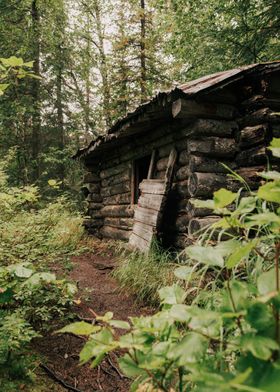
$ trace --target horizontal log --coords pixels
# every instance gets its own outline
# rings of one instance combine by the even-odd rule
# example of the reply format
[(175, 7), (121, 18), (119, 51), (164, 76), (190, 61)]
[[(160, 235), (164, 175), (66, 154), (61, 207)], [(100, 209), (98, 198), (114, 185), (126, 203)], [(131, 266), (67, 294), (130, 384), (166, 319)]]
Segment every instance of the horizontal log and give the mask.
[(182, 180), (184, 181), (179, 181), (175, 183), (173, 183), (172, 188), (171, 187), (173, 194), (174, 192), (177, 197), (177, 198), (182, 199), (189, 198), (190, 196), (189, 190), (188, 187), (188, 180)]
[(134, 233), (131, 233), (129, 240), (129, 244), (132, 249), (136, 249), (141, 251), (142, 252), (146, 253), (149, 251), (150, 247), (150, 242), (149, 242), (142, 238), (138, 236)]
[(156, 194), (165, 194), (166, 190), (166, 186), (164, 181), (158, 180), (144, 180), (140, 183), (139, 188), (141, 191), (141, 193)]
[(214, 192), (218, 190), (223, 187), (231, 190), (238, 190), (237, 184), (236, 184), (224, 174), (204, 173), (197, 172), (192, 174), (189, 178), (188, 183), (188, 189), (191, 197), (207, 197), (211, 198)]
[(122, 230), (118, 228), (109, 226), (103, 226), (100, 231), (101, 234), (103, 238), (107, 238), (117, 240), (123, 240), (128, 241), (130, 235), (130, 231), (126, 230)]
[(194, 218), (189, 221), (188, 230), (189, 235), (200, 234), (202, 234), (198, 232), (204, 229), (205, 229), (220, 220), (220, 217), (214, 216), (207, 216), (209, 217), (201, 218)]
[(191, 174), (189, 166), (182, 166), (181, 168), (177, 170), (175, 178), (180, 181), (180, 180), (184, 180), (188, 179), (189, 175)]
[(179, 155), (179, 164), (183, 165), (187, 165), (189, 161), (189, 157), (190, 155), (188, 150), (183, 150)]
[[(191, 172), (215, 173), (227, 173), (230, 171), (225, 167), (223, 166), (222, 162), (219, 161), (212, 158), (213, 159), (203, 156), (190, 155), (189, 167)], [(236, 163), (231, 161), (227, 161), (223, 160), (223, 163), (228, 167), (233, 170), (237, 167)]]
[(156, 168), (159, 171), (165, 170), (167, 167), (169, 157), (164, 157), (166, 158), (161, 158), (161, 159), (157, 161)]
[(96, 203), (92, 201), (89, 201), (87, 205), (89, 209), (94, 210), (99, 210), (104, 207), (104, 204), (102, 203)]
[(113, 195), (108, 197), (104, 197), (103, 202), (104, 205), (113, 205), (126, 204), (130, 204), (131, 200), (131, 193), (129, 192), (127, 193), (125, 193)]
[(103, 219), (97, 219), (89, 218), (85, 218), (83, 222), (83, 224), (86, 229), (91, 228), (99, 228), (103, 226)]
[(96, 219), (104, 217), (103, 216), (100, 211), (101, 210), (99, 210), (88, 208), (87, 212), (87, 216), (88, 214), (92, 219)]
[(205, 154), (209, 156), (229, 158), (231, 158), (235, 155), (237, 147), (234, 139), (221, 138), (215, 137), (210, 137), (203, 140), (189, 140), (188, 151), (190, 153), (198, 153)]
[(137, 206), (136, 210), (135, 208), (134, 218), (135, 222), (139, 222), (152, 226), (157, 227), (158, 224), (162, 216), (158, 211), (150, 209)]
[(104, 220), (104, 226), (107, 226), (119, 228), (123, 230), (131, 230), (134, 222), (133, 218), (120, 218), (110, 217), (106, 217)]
[(173, 102), (172, 109), (172, 114), (174, 118), (192, 118), (197, 117), (219, 119), (233, 119), (237, 114), (237, 110), (234, 106), (225, 104), (219, 104), (204, 102), (197, 102), (193, 100), (180, 99)]
[(262, 146), (260, 147), (256, 147), (249, 149), (241, 151), (236, 157), (236, 161), (239, 166), (253, 166), (257, 165), (264, 164), (266, 163), (269, 155), (270, 155), (266, 148), (267, 147)]
[(148, 208), (159, 211), (163, 202), (164, 196), (165, 195), (149, 194), (142, 194), (139, 199), (138, 202), (139, 207)]
[(243, 101), (241, 105), (245, 108), (250, 110), (254, 108), (255, 109), (267, 107), (274, 110), (280, 110), (280, 99), (275, 97), (266, 97), (262, 95), (254, 95), (254, 96), (244, 101)]
[(189, 220), (189, 216), (187, 214), (183, 214), (183, 215), (178, 216), (177, 220), (176, 218), (175, 227), (176, 231), (184, 233), (187, 233), (188, 229)]
[(162, 170), (164, 171), (157, 171), (155, 175), (155, 179), (157, 179), (164, 180), (165, 178), (166, 170)]
[(123, 171), (131, 168), (131, 164), (129, 163), (122, 163), (124, 164), (119, 164), (112, 167), (107, 168), (100, 171), (100, 177), (102, 180), (112, 176), (114, 176), (123, 172)]
[(247, 148), (252, 147), (259, 144), (266, 144), (268, 140), (269, 136), (268, 128), (268, 124), (261, 124), (255, 126), (243, 128), (240, 132), (238, 140), (239, 146), (242, 150), (242, 148)]
[(148, 242), (150, 242), (152, 241), (154, 236), (155, 236), (155, 229), (154, 227), (143, 223), (135, 222), (133, 226), (132, 232), (138, 236), (138, 237), (142, 238)]
[(100, 191), (100, 184), (98, 183), (87, 183), (86, 185), (85, 183), (83, 188), (87, 188), (89, 193), (99, 193)]
[(197, 217), (204, 217), (213, 214), (213, 210), (209, 208), (205, 208), (197, 207), (195, 205), (194, 199), (189, 199), (187, 202), (186, 208), (185, 209), (187, 213), (190, 218)]
[(92, 172), (86, 172), (84, 175), (83, 182), (86, 183), (98, 183), (100, 180), (100, 176)]
[(246, 182), (252, 191), (258, 188), (260, 184), (261, 179), (263, 179), (258, 175), (262, 172), (265, 171), (265, 167), (266, 166), (262, 165), (261, 166), (240, 168), (236, 171)]
[(129, 192), (131, 187), (130, 182), (124, 182), (120, 184), (119, 184), (104, 188), (101, 189), (101, 196), (106, 197), (112, 196), (114, 195), (121, 194)]
[(122, 172), (108, 178), (102, 180), (101, 185), (103, 187), (107, 187), (113, 185), (119, 184), (126, 181), (130, 180), (131, 174), (131, 169), (127, 168)]
[(99, 203), (103, 201), (101, 200), (103, 200), (101, 195), (98, 193), (99, 194), (89, 193), (86, 198), (86, 201), (91, 202)]
[(184, 249), (188, 246), (192, 245), (193, 241), (185, 234), (179, 234), (173, 239), (173, 243), (174, 247), (180, 249)]
[(193, 124), (192, 125), (192, 130), (194, 135), (197, 136), (217, 136), (225, 138), (228, 137), (233, 137), (238, 130), (239, 128), (237, 122), (233, 121), (225, 121), (209, 119), (199, 119)]
[(268, 108), (263, 108), (251, 113), (250, 113), (242, 117), (237, 120), (239, 124), (240, 127), (243, 128), (247, 126), (253, 126), (258, 125), (262, 123), (279, 124), (280, 124), (280, 117), (276, 115), (274, 111)]
[(110, 205), (103, 207), (100, 211), (102, 216), (105, 217), (133, 217), (134, 210), (133, 207), (124, 205)]

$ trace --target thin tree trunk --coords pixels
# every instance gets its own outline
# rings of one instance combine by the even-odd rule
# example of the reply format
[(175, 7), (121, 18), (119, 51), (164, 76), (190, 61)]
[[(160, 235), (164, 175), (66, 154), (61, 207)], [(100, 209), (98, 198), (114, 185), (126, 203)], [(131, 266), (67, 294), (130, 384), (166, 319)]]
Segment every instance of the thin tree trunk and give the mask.
[[(34, 167), (33, 173), (32, 180), (35, 181), (39, 178), (40, 174), (40, 166), (39, 157), (41, 140), (41, 123), (40, 100), (40, 79), (33, 79), (32, 84), (32, 94), (33, 108), (32, 117), (32, 159)], [(40, 75), (40, 17), (39, 13), (37, 0), (33, 0), (31, 6), (32, 25), (33, 35), (32, 37), (33, 41), (33, 71), (36, 75)]]
[(147, 74), (146, 63), (146, 15), (145, 4), (145, 0), (140, 0), (141, 12), (141, 16), (140, 21), (141, 25), (140, 46), (140, 61), (141, 65), (140, 74), (140, 79), (141, 99), (141, 103), (145, 102), (147, 98), (147, 90), (146, 81), (147, 77), (146, 72)]

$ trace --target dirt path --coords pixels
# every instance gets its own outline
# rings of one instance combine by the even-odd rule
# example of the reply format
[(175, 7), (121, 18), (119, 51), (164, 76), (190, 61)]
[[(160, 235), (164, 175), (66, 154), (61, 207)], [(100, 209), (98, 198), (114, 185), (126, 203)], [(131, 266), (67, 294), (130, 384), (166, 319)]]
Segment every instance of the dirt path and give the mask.
[[(134, 297), (121, 291), (116, 281), (111, 277), (110, 273), (116, 265), (116, 259), (109, 251), (104, 255), (88, 254), (76, 257), (72, 260), (74, 268), (70, 274), (70, 278), (77, 282), (81, 299), (81, 303), (75, 306), (74, 311), (79, 315), (86, 318), (92, 318), (89, 308), (93, 309), (96, 313), (102, 315), (108, 311), (114, 311), (114, 318), (122, 320), (127, 320), (129, 316), (135, 316), (152, 313), (151, 309), (141, 306), (135, 304)], [(73, 335), (52, 335), (39, 339), (36, 343), (37, 351), (46, 358), (45, 363), (55, 374), (69, 384), (84, 392), (104, 391), (105, 392), (125, 392), (129, 391), (129, 380), (121, 376), (115, 368), (117, 365), (117, 355), (112, 353), (109, 359), (105, 359), (97, 369), (92, 369), (87, 365), (80, 367), (78, 363), (78, 355), (85, 341), (74, 336)], [(57, 386), (53, 391), (55, 392), (64, 390)]]

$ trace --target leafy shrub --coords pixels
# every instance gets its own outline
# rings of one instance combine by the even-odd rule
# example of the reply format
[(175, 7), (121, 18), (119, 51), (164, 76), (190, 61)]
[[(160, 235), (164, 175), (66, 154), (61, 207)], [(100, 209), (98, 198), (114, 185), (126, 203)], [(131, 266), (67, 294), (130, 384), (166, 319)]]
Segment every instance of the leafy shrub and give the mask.
[[(113, 314), (109, 312), (102, 317), (97, 317), (98, 325), (92, 326), (85, 323), (76, 323), (64, 328), (59, 332), (68, 332), (90, 336), (80, 354), (81, 364), (91, 361), (93, 366), (97, 366), (108, 352), (118, 349), (128, 350), (119, 361), (122, 371), (134, 381), (130, 391), (177, 391), (182, 392), (194, 390), (201, 392), (220, 391), (278, 392), (280, 381), (280, 363), (279, 359), (280, 347), (280, 271), (279, 267), (280, 251), (280, 172), (268, 171), (261, 176), (268, 181), (259, 187), (258, 191), (242, 198), (240, 192), (235, 193), (222, 189), (214, 193), (214, 199), (207, 202), (207, 207), (219, 212), (222, 216), (220, 220), (212, 226), (212, 231), (219, 231), (218, 241), (204, 236), (204, 240), (185, 249), (190, 263), (175, 270), (175, 274), (190, 286), (193, 281), (197, 282), (197, 276), (209, 270), (214, 278), (199, 289), (198, 294), (190, 305), (185, 304), (190, 292), (175, 284), (159, 289), (161, 310), (152, 316), (130, 318), (130, 324), (113, 319)], [(280, 158), (280, 139), (274, 139), (271, 148), (274, 154)], [(115, 328), (126, 329), (127, 333), (118, 338), (114, 332)], [(235, 202), (235, 209), (228, 208)]]

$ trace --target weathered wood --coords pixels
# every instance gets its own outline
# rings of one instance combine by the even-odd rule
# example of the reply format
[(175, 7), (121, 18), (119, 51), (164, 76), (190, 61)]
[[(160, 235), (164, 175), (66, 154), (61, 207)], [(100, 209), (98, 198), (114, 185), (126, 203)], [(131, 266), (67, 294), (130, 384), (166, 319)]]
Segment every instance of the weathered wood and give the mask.
[(254, 108), (255, 109), (260, 108), (267, 107), (274, 110), (280, 110), (280, 99), (275, 97), (265, 97), (262, 95), (254, 95), (254, 96), (242, 102), (242, 106), (249, 110)]
[(104, 204), (102, 203), (96, 203), (92, 201), (88, 202), (88, 208), (92, 210), (99, 210), (104, 207)]
[(95, 194), (89, 193), (86, 198), (86, 201), (89, 201), (97, 203), (103, 202), (101, 201), (103, 200), (101, 195), (99, 194)]
[[(224, 167), (220, 161), (203, 156), (190, 155), (189, 167), (191, 172), (215, 173), (227, 173), (230, 171), (225, 167)], [(227, 161), (223, 160), (223, 163), (228, 167), (233, 170), (237, 167), (236, 163), (231, 161)]]
[(187, 233), (188, 229), (189, 220), (189, 216), (186, 214), (182, 214), (177, 217), (175, 225), (176, 231), (180, 232)]
[(184, 165), (188, 164), (190, 155), (188, 151), (187, 150), (183, 150), (179, 155), (179, 164)]
[(105, 217), (132, 217), (133, 215), (134, 210), (133, 209), (131, 206), (123, 205), (110, 205), (103, 207), (100, 211), (102, 216)]
[(201, 218), (194, 218), (189, 221), (188, 230), (189, 235), (193, 235), (200, 231), (200, 230), (205, 229), (209, 226), (209, 227), (213, 224), (217, 222), (220, 218), (216, 216), (207, 216), (209, 217)]
[(181, 180), (186, 180), (189, 176), (191, 174), (189, 166), (182, 166), (178, 171), (177, 169), (176, 178), (176, 179), (180, 181)]
[(190, 118), (197, 117), (219, 119), (232, 119), (237, 115), (237, 110), (234, 106), (226, 104), (218, 104), (206, 102), (197, 102), (194, 100), (188, 100), (180, 98), (173, 103), (172, 108), (172, 114), (174, 118)]
[(109, 226), (103, 226), (100, 231), (101, 235), (105, 238), (108, 238), (118, 240), (128, 240), (130, 236), (130, 231), (126, 230), (122, 230), (118, 228)]
[(130, 173), (130, 169), (128, 168), (123, 171), (123, 172), (102, 180), (101, 185), (103, 187), (107, 187), (112, 185), (116, 185), (126, 181), (130, 180), (131, 175)]
[(112, 196), (106, 197), (103, 200), (103, 204), (106, 205), (111, 205), (126, 204), (130, 204), (131, 196), (132, 195), (128, 192), (129, 193), (117, 194)]
[(123, 182), (123, 183), (101, 189), (101, 196), (106, 197), (107, 197), (119, 194), (126, 193), (130, 191), (130, 182)]
[(239, 141), (239, 146), (241, 149), (244, 148), (252, 147), (255, 145), (262, 144), (266, 144), (268, 140), (268, 124), (261, 124), (256, 126), (250, 127), (246, 127), (241, 130), (240, 133), (238, 143)]
[(205, 173), (196, 172), (192, 174), (189, 178), (188, 183), (188, 189), (191, 197), (212, 197), (213, 193), (221, 188), (226, 188), (230, 190), (236, 190), (238, 186), (231, 181), (227, 176), (223, 174)]
[(134, 233), (131, 233), (130, 237), (129, 238), (129, 244), (133, 249), (137, 249), (143, 252), (143, 253), (147, 253), (148, 252), (150, 247), (150, 243), (144, 239), (138, 236)]
[(158, 149), (158, 156), (159, 158), (163, 158), (169, 156), (172, 146), (173, 145), (169, 144), (163, 146)]
[(210, 137), (204, 140), (189, 140), (188, 149), (188, 153), (198, 153), (207, 154), (208, 156), (212, 156), (222, 158), (222, 157), (229, 158), (233, 157), (235, 155), (237, 147), (234, 139), (230, 139), (214, 137)]
[(260, 184), (261, 179), (262, 178), (258, 175), (265, 170), (265, 165), (260, 165), (262, 166), (248, 167), (240, 168), (236, 171), (246, 182), (252, 191), (258, 188)]
[(155, 162), (156, 155), (156, 151), (155, 148), (152, 152), (151, 159), (149, 167), (147, 179), (152, 179), (153, 175)]
[(89, 193), (99, 193), (100, 191), (100, 184), (98, 183), (88, 183), (84, 185), (87, 189), (88, 189)]
[(176, 194), (179, 199), (189, 198), (190, 196), (189, 190), (188, 187), (188, 180), (182, 180), (184, 181), (179, 181), (173, 184), (172, 187), (173, 192)]
[(95, 173), (91, 172), (86, 172), (84, 175), (83, 182), (86, 183), (95, 183), (100, 181), (100, 176)]
[(159, 159), (156, 165), (157, 170), (160, 171), (166, 170), (168, 162), (169, 157), (167, 157)]
[(139, 187), (142, 193), (155, 194), (165, 194), (166, 190), (165, 189), (165, 185), (164, 181), (160, 180), (144, 180), (140, 183)]
[(184, 249), (188, 246), (192, 245), (193, 241), (192, 242), (190, 238), (185, 234), (181, 234), (180, 232), (180, 234), (176, 236), (173, 240), (173, 245), (174, 243), (175, 248), (180, 249)]
[(84, 225), (86, 229), (91, 228), (97, 228), (97, 229), (103, 226), (103, 219), (97, 219), (89, 218), (85, 218), (83, 222), (83, 226)]
[(170, 153), (168, 161), (166, 170), (165, 179), (166, 193), (169, 190), (173, 174), (174, 168), (175, 163), (177, 158), (177, 152), (175, 148), (173, 147)]
[(119, 228), (123, 230), (131, 230), (133, 225), (133, 219), (131, 218), (120, 218), (110, 217), (106, 217), (104, 220), (104, 224), (105, 226), (109, 226)]
[(263, 108), (251, 113), (250, 113), (238, 119), (238, 122), (241, 128), (243, 128), (247, 126), (254, 126), (263, 123), (280, 124), (280, 117), (276, 115), (274, 111), (268, 108)]
[(155, 179), (164, 180), (165, 176), (165, 172), (167, 171), (164, 170), (162, 171), (160, 171), (156, 172)]
[(113, 165), (115, 166), (104, 169), (100, 171), (100, 177), (102, 180), (109, 177), (114, 176), (120, 173), (121, 173), (127, 169), (130, 169), (131, 167), (131, 163), (122, 163), (124, 164)]
[(140, 222), (148, 225), (156, 227), (161, 218), (161, 214), (158, 211), (146, 208), (140, 207), (138, 206), (135, 211), (134, 216), (134, 221)]
[(260, 147), (256, 147), (249, 149), (241, 151), (236, 157), (236, 161), (239, 166), (253, 166), (263, 164), (265, 164), (267, 161), (269, 153), (266, 148), (266, 147), (262, 146)]
[(135, 222), (133, 226), (133, 233), (142, 238), (148, 242), (151, 243), (152, 240), (155, 235), (155, 229), (154, 227), (143, 223)]
[(87, 212), (88, 215), (93, 219), (101, 218), (104, 216), (100, 213), (102, 212), (99, 210), (89, 208)]
[(153, 209), (158, 211), (160, 210), (164, 195), (150, 194), (142, 194), (139, 199), (138, 201), (138, 205), (141, 207)]
[(226, 137), (233, 137), (236, 132), (238, 131), (239, 127), (236, 121), (225, 121), (209, 119), (198, 119), (195, 123), (191, 125), (193, 134), (196, 136), (217, 136), (225, 138)]
[(186, 211), (188, 215), (190, 218), (197, 217), (204, 217), (213, 214), (213, 210), (209, 208), (206, 208), (196, 207), (193, 199), (189, 199), (187, 202), (186, 209)]

